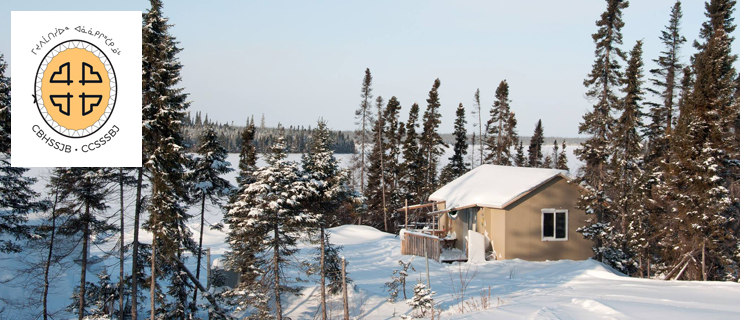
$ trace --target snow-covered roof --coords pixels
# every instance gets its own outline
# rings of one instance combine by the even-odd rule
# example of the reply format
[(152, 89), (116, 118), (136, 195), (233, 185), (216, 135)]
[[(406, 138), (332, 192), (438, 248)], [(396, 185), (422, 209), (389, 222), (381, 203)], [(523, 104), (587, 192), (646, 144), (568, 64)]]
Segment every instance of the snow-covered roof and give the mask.
[(449, 183), (436, 191), (429, 197), (429, 201), (444, 201), (447, 209), (476, 206), (480, 207), (503, 208), (524, 195), (557, 176), (561, 176), (567, 179), (566, 171), (553, 169), (518, 167), (491, 165), (481, 165)]

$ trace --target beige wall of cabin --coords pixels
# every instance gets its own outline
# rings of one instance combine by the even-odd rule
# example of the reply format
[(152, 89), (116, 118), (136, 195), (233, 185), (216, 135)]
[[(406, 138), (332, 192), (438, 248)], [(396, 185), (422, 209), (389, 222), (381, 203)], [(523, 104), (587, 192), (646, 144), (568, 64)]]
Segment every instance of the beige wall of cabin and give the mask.
[[(556, 177), (510, 205), (506, 209), (480, 208), (477, 212), (477, 231), (483, 233), (488, 232), (498, 259), (513, 259), (517, 258), (532, 261), (556, 260), (561, 259), (584, 260), (593, 255), (591, 248), (594, 244), (575, 230), (584, 224), (587, 217), (584, 211), (574, 208), (579, 195), (579, 187), (571, 184), (561, 177)], [(563, 209), (568, 209), (568, 241), (542, 241), (541, 234), (541, 223), (542, 215), (541, 210), (546, 208)], [(457, 219), (451, 219), (445, 214), (440, 216), (440, 227), (456, 232), (457, 239), (455, 247), (461, 250), (465, 250), (465, 242), (464, 238), (467, 234), (466, 218), (459, 213)], [(440, 204), (437, 210), (444, 210), (444, 205)]]
[[(560, 259), (585, 260), (593, 255), (592, 250), (593, 242), (584, 238), (576, 229), (584, 225), (587, 217), (584, 211), (574, 208), (579, 197), (579, 187), (569, 183), (561, 177), (557, 177), (508, 206), (505, 219), (506, 227), (505, 259), (512, 259), (517, 258), (530, 261), (556, 260)], [(568, 241), (543, 241), (541, 234), (542, 210), (547, 208), (562, 209), (568, 209)]]

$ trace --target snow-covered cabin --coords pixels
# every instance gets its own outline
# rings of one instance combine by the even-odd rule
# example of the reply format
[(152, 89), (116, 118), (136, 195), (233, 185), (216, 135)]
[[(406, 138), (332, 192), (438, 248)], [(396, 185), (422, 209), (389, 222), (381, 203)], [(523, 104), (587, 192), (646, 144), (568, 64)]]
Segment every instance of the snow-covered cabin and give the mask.
[(533, 261), (556, 260), (563, 259), (584, 260), (592, 256), (593, 242), (586, 239), (575, 230), (584, 225), (587, 218), (585, 211), (575, 208), (582, 190), (580, 186), (570, 183), (564, 171), (552, 169), (515, 167), (492, 165), (481, 165), (449, 183), (433, 193), (428, 200), (438, 202), (435, 214), (439, 216), (439, 227), (457, 235), (456, 247), (465, 251), (466, 244), (462, 237), (470, 230), (489, 236), (497, 259), (520, 259)]

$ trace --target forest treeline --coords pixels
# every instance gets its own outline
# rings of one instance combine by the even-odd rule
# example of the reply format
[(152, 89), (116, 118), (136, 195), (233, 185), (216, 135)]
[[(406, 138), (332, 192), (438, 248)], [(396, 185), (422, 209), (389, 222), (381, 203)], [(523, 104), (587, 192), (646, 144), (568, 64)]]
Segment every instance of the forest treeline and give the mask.
[[(229, 153), (239, 153), (242, 144), (241, 133), (247, 125), (236, 125), (232, 123), (221, 123), (208, 119), (207, 114), (202, 116), (201, 112), (196, 112), (194, 117), (187, 113), (183, 122), (183, 132), (184, 140), (190, 151), (194, 150), (197, 144), (197, 140), (208, 127), (213, 128), (220, 142)], [(289, 153), (306, 153), (309, 149), (312, 134), (314, 130), (311, 126), (307, 128), (303, 126), (290, 126), (283, 128), (285, 143)], [(276, 142), (280, 132), (278, 127), (266, 127), (264, 115), (256, 129), (254, 143), (258, 153), (267, 153), (272, 145)], [(351, 133), (334, 130), (330, 130), (330, 147), (335, 153), (344, 154), (355, 152), (355, 144)], [(246, 118), (245, 123), (251, 120)]]

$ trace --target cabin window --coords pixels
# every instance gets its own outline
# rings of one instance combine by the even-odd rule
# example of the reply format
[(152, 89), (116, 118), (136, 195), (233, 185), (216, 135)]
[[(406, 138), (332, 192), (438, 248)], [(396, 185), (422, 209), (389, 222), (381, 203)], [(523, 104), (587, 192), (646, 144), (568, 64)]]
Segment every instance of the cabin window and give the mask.
[(568, 237), (568, 210), (550, 209), (542, 209), (542, 219), (541, 223), (542, 229), (542, 241), (566, 241)]

